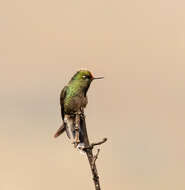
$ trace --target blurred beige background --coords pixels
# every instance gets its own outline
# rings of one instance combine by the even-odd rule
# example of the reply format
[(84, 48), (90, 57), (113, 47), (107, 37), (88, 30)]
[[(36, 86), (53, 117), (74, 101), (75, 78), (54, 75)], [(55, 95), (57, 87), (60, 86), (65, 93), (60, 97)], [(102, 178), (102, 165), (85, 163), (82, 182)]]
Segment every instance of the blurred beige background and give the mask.
[(102, 188), (106, 190), (166, 190), (185, 190), (185, 67), (185, 1), (159, 0), (152, 1), (142, 0), (123, 1), (119, 0), (96, 0), (92, 1), (86, 0), (51, 1), (45, 0), (9, 0), (0, 2), (0, 113), (1, 117), (0, 122), (0, 190), (27, 190), (76, 189), (89, 190), (94, 188), (88, 163), (85, 157), (75, 150), (64, 135), (57, 139), (52, 138), (61, 121), (59, 103), (59, 92), (76, 71), (82, 67), (88, 68), (97, 76), (105, 76), (105, 80), (93, 82), (88, 94), (89, 102), (86, 112), (88, 129), (90, 138), (93, 141), (108, 137), (109, 141), (102, 147), (100, 156), (97, 162)]

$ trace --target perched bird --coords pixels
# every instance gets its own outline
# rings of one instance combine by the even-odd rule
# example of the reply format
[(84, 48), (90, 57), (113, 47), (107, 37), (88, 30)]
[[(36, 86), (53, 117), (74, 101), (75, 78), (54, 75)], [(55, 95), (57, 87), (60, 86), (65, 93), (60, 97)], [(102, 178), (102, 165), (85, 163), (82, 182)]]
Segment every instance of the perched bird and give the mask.
[(73, 138), (74, 142), (73, 142), (75, 147), (82, 150), (84, 146), (83, 137), (83, 131), (81, 130), (80, 123), (80, 117), (84, 117), (84, 109), (86, 106), (88, 102), (87, 97), (87, 92), (92, 81), (96, 79), (101, 79), (104, 77), (99, 77), (97, 78), (93, 77), (93, 76), (90, 71), (86, 70), (79, 70), (72, 78), (69, 82), (68, 85), (65, 86), (61, 92), (60, 97), (61, 115), (63, 122), (63, 123), (54, 136), (55, 138), (62, 134), (65, 130), (69, 138)]

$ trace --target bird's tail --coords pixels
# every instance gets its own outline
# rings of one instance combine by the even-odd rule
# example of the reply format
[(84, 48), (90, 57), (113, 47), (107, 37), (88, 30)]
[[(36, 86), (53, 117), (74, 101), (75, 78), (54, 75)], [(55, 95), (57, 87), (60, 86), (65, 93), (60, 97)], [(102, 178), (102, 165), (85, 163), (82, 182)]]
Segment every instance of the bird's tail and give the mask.
[(55, 138), (62, 134), (66, 129), (64, 122), (57, 131), (54, 136)]

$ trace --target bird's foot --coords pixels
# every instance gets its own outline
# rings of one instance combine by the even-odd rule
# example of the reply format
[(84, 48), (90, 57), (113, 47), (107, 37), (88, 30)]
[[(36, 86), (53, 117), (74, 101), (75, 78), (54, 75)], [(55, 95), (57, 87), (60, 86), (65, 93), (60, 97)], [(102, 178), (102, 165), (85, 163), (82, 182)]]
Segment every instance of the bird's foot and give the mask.
[(84, 143), (79, 143), (77, 146), (78, 152), (79, 150), (81, 154), (85, 155), (86, 152), (82, 149), (84, 149)]
[(80, 117), (82, 118), (80, 119), (85, 119), (86, 117), (84, 113), (81, 113)]
[(84, 108), (79, 109), (82, 110), (80, 112), (80, 116), (81, 118), (85, 118), (84, 109)]
[(76, 140), (72, 143), (74, 146), (74, 148), (76, 148), (80, 142), (81, 141), (76, 141)]

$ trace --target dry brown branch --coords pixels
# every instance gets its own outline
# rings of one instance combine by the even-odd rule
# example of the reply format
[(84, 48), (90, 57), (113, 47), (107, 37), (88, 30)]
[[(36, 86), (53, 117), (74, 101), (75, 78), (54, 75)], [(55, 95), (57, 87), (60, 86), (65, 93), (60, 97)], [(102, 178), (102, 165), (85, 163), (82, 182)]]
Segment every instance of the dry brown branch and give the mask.
[(93, 163), (92, 161), (93, 168), (94, 168), (96, 160), (97, 160), (99, 155), (100, 149), (98, 149), (96, 154), (93, 158)]
[(95, 186), (95, 190), (101, 190), (100, 185), (98, 173), (96, 166), (96, 160), (97, 160), (99, 155), (100, 149), (98, 149), (97, 154), (94, 156), (92, 151), (94, 146), (100, 145), (106, 142), (107, 140), (107, 138), (104, 138), (102, 141), (95, 143), (90, 144), (87, 132), (86, 126), (85, 117), (82, 116), (81, 118), (82, 124), (83, 125), (81, 125), (84, 137), (84, 141), (85, 145), (84, 151), (85, 151), (88, 158), (88, 159), (90, 166), (93, 177), (94, 184)]
[(95, 146), (100, 145), (106, 142), (107, 140), (107, 138), (104, 138), (100, 141), (95, 143), (91, 143), (89, 146), (84, 148), (84, 150), (89, 149), (93, 149), (94, 147)]

